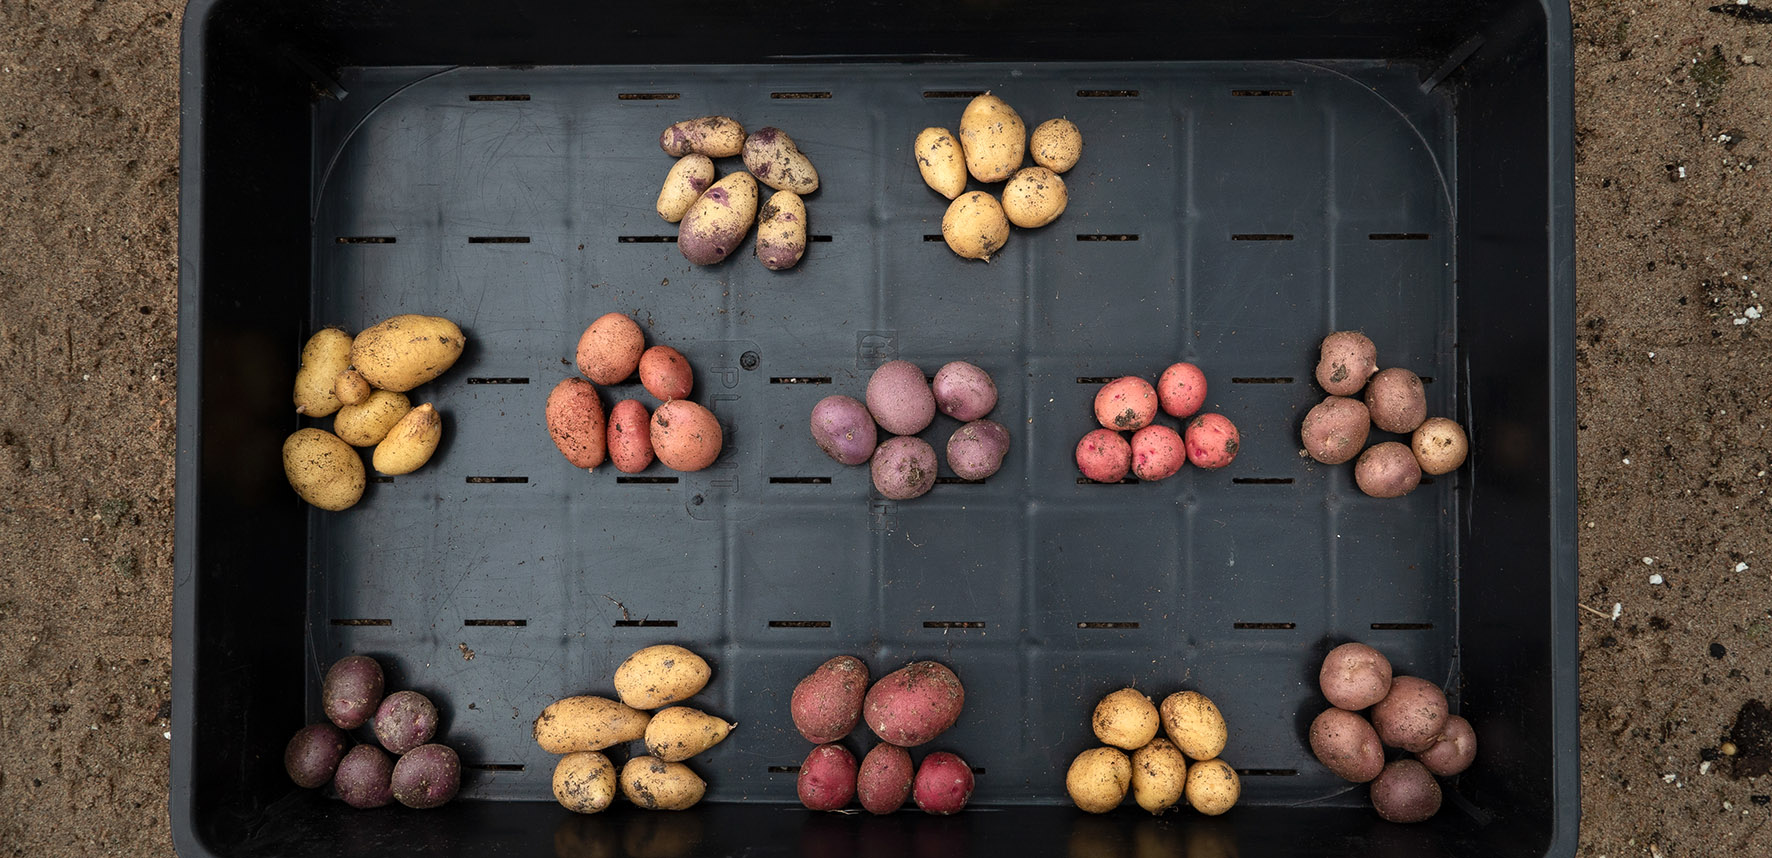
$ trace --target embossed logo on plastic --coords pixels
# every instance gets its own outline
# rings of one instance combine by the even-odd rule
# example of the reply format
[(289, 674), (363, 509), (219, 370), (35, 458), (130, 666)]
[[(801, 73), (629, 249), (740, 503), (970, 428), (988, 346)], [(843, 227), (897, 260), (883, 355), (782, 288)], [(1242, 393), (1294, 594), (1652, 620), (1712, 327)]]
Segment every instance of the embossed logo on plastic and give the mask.
[(898, 358), (896, 330), (888, 331), (857, 331), (857, 369), (872, 369)]

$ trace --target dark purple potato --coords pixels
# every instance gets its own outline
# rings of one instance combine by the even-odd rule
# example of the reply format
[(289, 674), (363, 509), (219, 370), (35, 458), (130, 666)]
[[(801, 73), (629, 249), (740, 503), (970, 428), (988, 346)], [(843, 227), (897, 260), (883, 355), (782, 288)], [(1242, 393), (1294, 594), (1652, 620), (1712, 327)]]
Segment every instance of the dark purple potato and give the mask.
[(388, 751), (397, 755), (406, 753), (430, 741), (435, 734), (439, 718), (437, 709), (427, 697), (417, 692), (407, 690), (394, 693), (385, 698), (375, 714), (374, 731), (378, 740)]
[(1424, 821), (1437, 813), (1442, 799), (1440, 787), (1431, 772), (1419, 761), (1406, 759), (1390, 762), (1370, 787), (1372, 804), (1380, 816), (1388, 821), (1398, 823), (1414, 823)]
[(295, 734), (286, 746), (284, 761), (286, 770), (293, 781), (302, 788), (318, 788), (331, 780), (335, 770), (350, 743), (348, 738), (341, 730), (329, 723), (316, 723), (304, 727)]
[(338, 764), (333, 780), (334, 787), (346, 803), (354, 808), (365, 809), (385, 806), (393, 800), (391, 780), (394, 766), (393, 760), (383, 750), (372, 745), (362, 744), (351, 749)]
[(460, 765), (458, 756), (452, 748), (438, 744), (427, 744), (418, 746), (400, 757), (393, 767), (391, 786), (393, 797), (402, 804), (415, 809), (427, 809), (441, 806), (456, 796), (460, 786)]
[(342, 730), (354, 729), (368, 722), (383, 699), (384, 676), (381, 666), (371, 657), (356, 655), (341, 659), (330, 667), (323, 680), (322, 695), (323, 710), (329, 719)]
[(845, 465), (858, 465), (867, 462), (873, 454), (877, 443), (877, 433), (875, 421), (863, 403), (849, 396), (833, 395), (820, 400), (812, 409), (810, 425), (811, 434), (820, 448), (835, 461)]

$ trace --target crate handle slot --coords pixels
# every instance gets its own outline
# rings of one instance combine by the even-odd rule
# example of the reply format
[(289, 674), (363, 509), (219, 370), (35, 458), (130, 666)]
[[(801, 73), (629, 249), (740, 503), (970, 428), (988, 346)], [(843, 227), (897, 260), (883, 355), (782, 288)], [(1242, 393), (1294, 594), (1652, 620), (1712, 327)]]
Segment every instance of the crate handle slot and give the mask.
[(334, 626), (392, 626), (392, 620), (387, 618), (335, 618), (330, 620), (330, 624)]
[(1419, 480), (1418, 485), (1434, 485), (1434, 478), (1430, 476), (1424, 476)]
[(336, 244), (347, 245), (370, 245), (393, 244), (398, 240), (393, 236), (338, 236), (335, 240)]
[(1231, 235), (1231, 240), (1236, 241), (1294, 241), (1294, 234), (1272, 233), (1237, 233)]
[(1236, 485), (1289, 485), (1294, 483), (1294, 478), (1277, 478), (1255, 477), (1247, 477), (1245, 478), (1233, 478), (1232, 483)]
[(1291, 97), (1295, 92), (1291, 89), (1235, 89), (1230, 92), (1235, 97)]
[(1240, 630), (1288, 630), (1295, 629), (1296, 624), (1292, 622), (1233, 622), (1233, 628)]
[(783, 91), (783, 92), (770, 92), (771, 99), (784, 100), (830, 99), (833, 94), (829, 91)]
[(1088, 377), (1080, 376), (1076, 378), (1076, 383), (1081, 384), (1106, 384), (1115, 381), (1119, 377), (1097, 376), (1090, 376)]
[(623, 476), (616, 478), (616, 484), (621, 485), (672, 485), (679, 483), (679, 478), (664, 476)]
[(1075, 482), (1079, 485), (1138, 485), (1140, 482), (1137, 478), (1127, 477), (1113, 483), (1103, 483), (1084, 477), (1078, 477)]
[(527, 627), (527, 619), (463, 619), (463, 625), (469, 627)]
[(678, 627), (678, 620), (644, 619), (635, 620), (631, 619), (615, 620), (614, 627), (621, 628), (635, 627), (642, 628), (665, 627)]
[(1231, 382), (1237, 384), (1289, 384), (1294, 382), (1294, 377), (1232, 377)]
[(469, 94), (466, 99), (473, 102), (526, 102), (531, 100), (530, 94), (515, 93), (513, 94)]
[(1276, 776), (1289, 777), (1298, 775), (1298, 771), (1294, 769), (1269, 769), (1249, 768), (1247, 769), (1236, 769), (1237, 773), (1241, 776), (1252, 776), (1256, 777), (1271, 776)]
[(1427, 233), (1373, 233), (1368, 236), (1369, 240), (1378, 241), (1390, 241), (1394, 240), (1411, 241), (1422, 241), (1431, 239), (1431, 235)]
[(1140, 628), (1140, 623), (1135, 621), (1081, 621), (1077, 623), (1077, 629), (1098, 630), (1115, 630), (1136, 629)]
[(986, 90), (925, 90), (922, 94), (922, 98), (931, 99), (962, 98), (973, 98), (986, 94)]
[(939, 234), (923, 234), (923, 242), (936, 242), (945, 241), (944, 235)]
[(471, 236), (467, 238), (469, 244), (528, 244), (532, 239), (528, 236)]
[(369, 478), (369, 482), (380, 484), (391, 484), (395, 482), (395, 478), (391, 476), (379, 475), (374, 475)]
[(765, 767), (768, 773), (784, 773), (797, 774), (802, 767), (798, 765), (773, 765)]
[(1369, 625), (1372, 630), (1433, 630), (1434, 624), (1430, 622), (1393, 622), (1391, 623), (1373, 623)]
[(524, 764), (508, 763), (473, 763), (464, 765), (462, 767), (481, 771), (502, 772), (523, 772), (525, 768)]
[(770, 377), (769, 384), (803, 384), (822, 385), (831, 383), (831, 377), (825, 376), (790, 376), (786, 377)]
[(956, 476), (952, 477), (942, 476), (938, 476), (934, 483), (941, 485), (984, 485), (987, 481), (984, 479), (972, 480)]
[(1419, 380), (1424, 384), (1430, 384), (1434, 382), (1434, 378), (1430, 376), (1418, 376)]
[(819, 485), (829, 485), (832, 481), (830, 477), (808, 476), (802, 476), (798, 477), (770, 477), (768, 481), (772, 484), (796, 484)]
[(1077, 97), (1088, 98), (1136, 98), (1140, 96), (1140, 91), (1135, 89), (1081, 89), (1076, 92)]
[(470, 377), (466, 379), (466, 383), (471, 385), (476, 384), (509, 384), (522, 385), (530, 383), (528, 377)]
[(517, 484), (526, 484), (530, 479), (526, 476), (469, 476), (464, 479), (468, 484), (502, 484), (506, 483)]
[(832, 622), (827, 620), (775, 620), (767, 622), (768, 627), (773, 628), (831, 628)]
[(627, 101), (673, 100), (679, 99), (679, 93), (673, 92), (626, 92), (617, 94), (618, 100)]
[(1076, 240), (1083, 242), (1134, 242), (1140, 239), (1139, 234), (1076, 234)]
[(832, 241), (832, 235), (810, 235), (807, 241), (814, 243), (828, 243)]
[(987, 623), (983, 621), (924, 621), (922, 627), (928, 629), (979, 629), (987, 627)]
[(677, 243), (677, 235), (625, 235), (618, 237), (618, 243)]
[(982, 775), (986, 773), (986, 769), (983, 767), (971, 767), (970, 770), (975, 775)]

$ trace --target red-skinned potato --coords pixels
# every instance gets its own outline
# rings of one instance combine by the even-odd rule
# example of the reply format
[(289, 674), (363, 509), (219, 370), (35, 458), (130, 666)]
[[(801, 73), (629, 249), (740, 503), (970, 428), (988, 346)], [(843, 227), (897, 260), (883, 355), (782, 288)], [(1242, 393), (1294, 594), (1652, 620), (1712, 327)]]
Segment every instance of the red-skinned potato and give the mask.
[(1327, 654), (1319, 672), (1320, 687), (1332, 706), (1351, 711), (1365, 710), (1383, 700), (1389, 693), (1393, 675), (1392, 666), (1384, 655), (1370, 646), (1355, 641), (1338, 645)]
[(797, 793), (802, 804), (810, 810), (831, 811), (843, 809), (855, 796), (857, 777), (857, 764), (852, 754), (841, 745), (825, 744), (814, 748), (802, 763), (797, 780)]
[(686, 398), (692, 390), (693, 378), (689, 363), (680, 352), (669, 346), (652, 346), (643, 352), (638, 364), (638, 371), (643, 387), (653, 396), (662, 401)]
[(581, 374), (597, 384), (612, 385), (621, 383), (635, 373), (644, 349), (644, 337), (637, 323), (621, 313), (608, 313), (593, 321), (581, 335), (576, 352), (576, 363)]
[(558, 383), (549, 395), (546, 410), (546, 421), (550, 435), (558, 448), (570, 463), (576, 468), (593, 469), (604, 462), (607, 442), (605, 418), (600, 399), (594, 387), (581, 378), (567, 378)]
[(928, 813), (942, 815), (957, 813), (966, 806), (974, 787), (973, 773), (963, 759), (949, 752), (938, 751), (928, 754), (917, 769), (913, 789), (913, 797), (918, 807)]
[(1408, 445), (1393, 441), (1387, 441), (1373, 446), (1362, 453), (1356, 463), (1355, 480), (1362, 492), (1374, 498), (1388, 499), (1406, 495), (1419, 485), (1422, 475), (1420, 467)]
[(1156, 386), (1162, 411), (1174, 417), (1187, 418), (1197, 413), (1204, 403), (1207, 393), (1207, 382), (1203, 371), (1195, 365), (1187, 362), (1178, 362), (1165, 369)]
[(1433, 746), (1417, 754), (1418, 759), (1434, 774), (1441, 777), (1451, 777), (1464, 771), (1473, 763), (1476, 753), (1476, 737), (1472, 725), (1459, 715), (1450, 715), (1447, 720), (1440, 738)]
[(869, 684), (869, 672), (865, 663), (853, 656), (843, 655), (826, 661), (797, 684), (791, 695), (790, 712), (795, 727), (807, 741), (819, 744), (836, 742), (850, 734), (861, 718), (862, 706)]
[(902, 747), (914, 747), (933, 740), (957, 721), (964, 704), (964, 689), (956, 675), (948, 667), (936, 662), (921, 660), (884, 676), (870, 688), (864, 699), (863, 716), (870, 728), (883, 740)]
[(1406, 369), (1393, 367), (1380, 371), (1371, 378), (1365, 391), (1365, 402), (1373, 423), (1383, 431), (1406, 434), (1414, 432), (1426, 418), (1426, 402), (1423, 384), (1418, 375)]
[(1117, 379), (1105, 385), (1098, 391), (1094, 401), (1094, 414), (1102, 427), (1113, 430), (1135, 431), (1149, 425), (1160, 407), (1160, 400), (1154, 387), (1142, 378), (1129, 376)]
[(1449, 716), (1448, 700), (1442, 690), (1428, 681), (1415, 677), (1401, 676), (1394, 678), (1388, 695), (1371, 709), (1371, 721), (1381, 741), (1389, 746), (1412, 752), (1426, 751), (1434, 745), (1443, 733)]
[(909, 500), (926, 494), (934, 485), (938, 470), (937, 458), (933, 448), (919, 437), (901, 436), (889, 439), (877, 447), (870, 461), (870, 471), (874, 486), (884, 497), (895, 500)]
[(607, 452), (610, 462), (620, 471), (631, 474), (643, 471), (652, 464), (655, 457), (650, 438), (650, 415), (645, 405), (637, 400), (628, 399), (617, 403), (611, 410), (607, 422)]
[(1343, 709), (1331, 708), (1320, 714), (1313, 722), (1309, 731), (1309, 744), (1318, 761), (1339, 777), (1355, 783), (1369, 782), (1380, 774), (1385, 764), (1384, 748), (1375, 730), (1363, 717)]
[(911, 794), (915, 770), (909, 752), (904, 748), (882, 741), (867, 753), (860, 765), (856, 780), (856, 793), (863, 808), (874, 814), (892, 813), (901, 807)]
[(1158, 424), (1153, 424), (1136, 431), (1130, 442), (1132, 461), (1132, 472), (1140, 481), (1158, 481), (1174, 475), (1187, 463), (1187, 454), (1184, 440), (1174, 429)]
[(1188, 460), (1194, 465), (1208, 469), (1216, 469), (1230, 465), (1240, 450), (1240, 436), (1236, 427), (1229, 419), (1215, 413), (1207, 413), (1196, 417), (1188, 423), (1185, 438)]
[(1132, 452), (1129, 442), (1117, 432), (1109, 429), (1098, 429), (1090, 432), (1081, 439), (1076, 450), (1076, 458), (1079, 469), (1086, 478), (1099, 483), (1116, 483), (1124, 479), (1130, 471), (1132, 460)]
[(723, 443), (723, 431), (717, 418), (705, 408), (689, 400), (673, 400), (663, 404), (653, 413), (650, 426), (650, 439), (659, 462), (672, 469), (682, 472), (692, 472), (704, 469), (713, 464), (720, 454)]
[(1320, 359), (1315, 372), (1316, 381), (1329, 394), (1340, 396), (1352, 396), (1358, 393), (1377, 370), (1376, 347), (1372, 340), (1359, 332), (1343, 331), (1330, 334), (1323, 341), (1320, 348)]
[(1304, 419), (1301, 436), (1305, 451), (1312, 459), (1324, 464), (1340, 464), (1352, 460), (1362, 450), (1370, 430), (1370, 419), (1367, 407), (1359, 400), (1346, 397), (1330, 396), (1312, 408)]
[(1390, 822), (1407, 824), (1425, 821), (1437, 813), (1442, 799), (1440, 787), (1430, 771), (1416, 760), (1397, 760), (1386, 765), (1379, 777), (1372, 782), (1370, 795), (1372, 803), (1379, 816)]

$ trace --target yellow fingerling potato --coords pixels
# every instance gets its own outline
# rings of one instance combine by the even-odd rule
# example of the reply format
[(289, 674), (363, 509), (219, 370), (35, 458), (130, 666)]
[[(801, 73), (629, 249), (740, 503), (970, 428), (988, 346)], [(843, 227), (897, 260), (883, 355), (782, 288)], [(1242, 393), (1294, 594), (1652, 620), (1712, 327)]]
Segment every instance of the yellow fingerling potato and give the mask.
[(601, 812), (611, 804), (617, 792), (617, 771), (606, 756), (594, 751), (578, 751), (563, 756), (554, 770), (552, 782), (553, 794), (561, 805), (571, 811), (587, 814)]
[(373, 463), (376, 470), (384, 474), (399, 475), (411, 473), (426, 463), (435, 452), (441, 440), (443, 428), (442, 419), (431, 404), (426, 403), (411, 410), (394, 425), (374, 450)]
[(923, 179), (929, 187), (951, 200), (964, 191), (967, 179), (967, 169), (964, 154), (957, 138), (947, 128), (929, 127), (920, 132), (915, 142), (915, 152), (919, 170)]
[(622, 703), (635, 709), (650, 710), (692, 697), (708, 683), (711, 671), (706, 661), (688, 649), (674, 645), (655, 645), (636, 652), (618, 667), (612, 680)]
[(673, 706), (656, 712), (648, 724), (644, 738), (648, 752), (667, 762), (680, 762), (700, 754), (724, 740), (736, 724), (730, 724), (722, 719), (689, 707)]
[(631, 759), (623, 766), (620, 783), (623, 794), (638, 807), (657, 810), (682, 810), (693, 806), (704, 796), (706, 785), (689, 767), (681, 763), (664, 761), (652, 756), (638, 756)]
[(644, 736), (650, 719), (648, 714), (607, 698), (587, 695), (564, 698), (547, 706), (533, 723), (533, 735), (541, 749), (549, 753), (561, 754), (582, 751), (596, 751), (640, 739)]
[(373, 392), (364, 403), (357, 405), (347, 405), (340, 409), (334, 420), (334, 432), (347, 443), (357, 447), (371, 447), (380, 443), (388, 434), (412, 409), (409, 399), (405, 394), (379, 390)]

